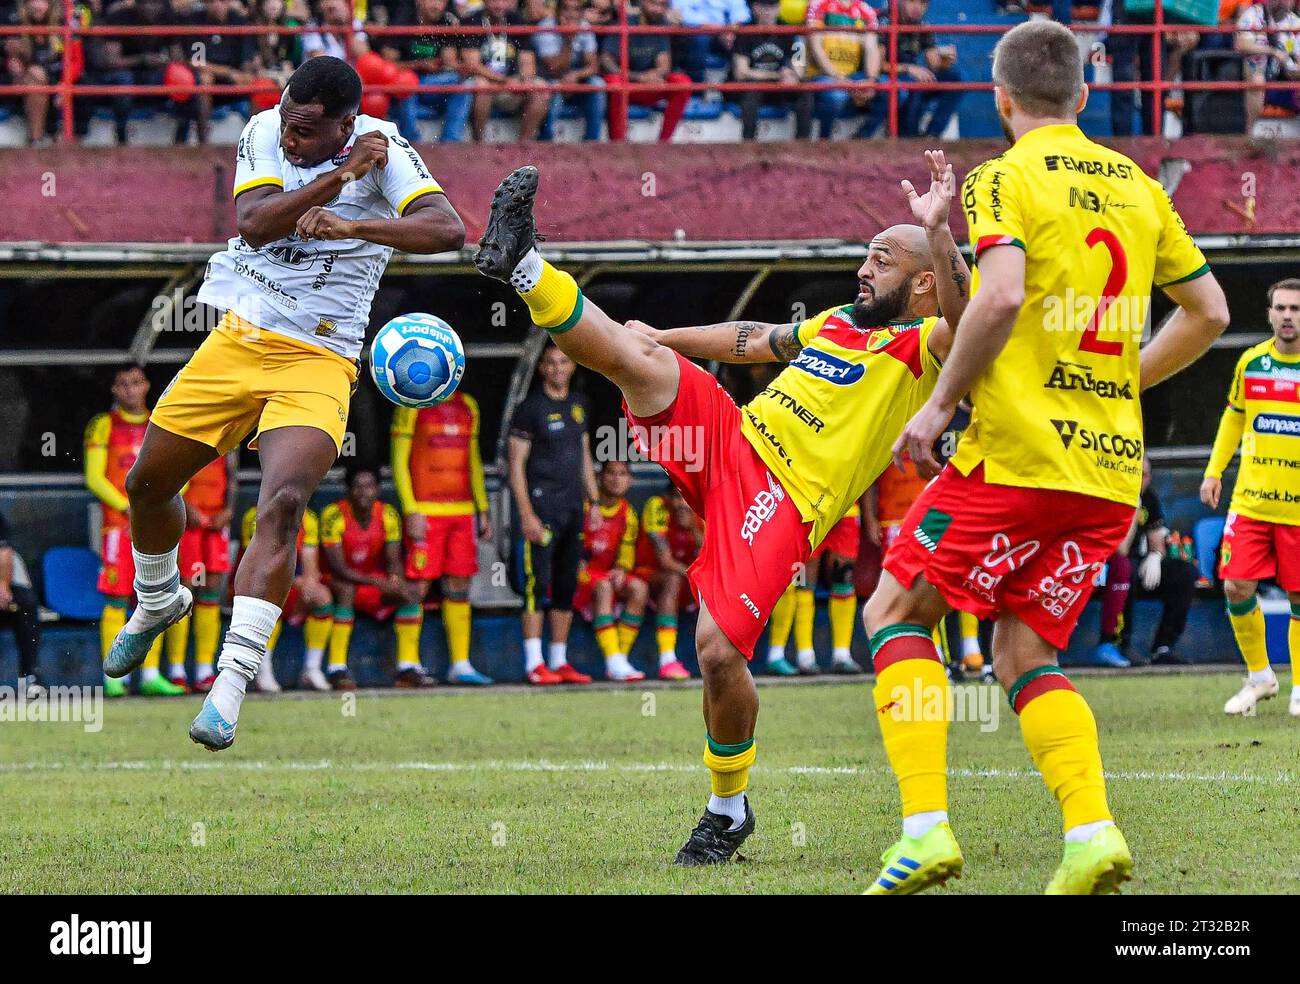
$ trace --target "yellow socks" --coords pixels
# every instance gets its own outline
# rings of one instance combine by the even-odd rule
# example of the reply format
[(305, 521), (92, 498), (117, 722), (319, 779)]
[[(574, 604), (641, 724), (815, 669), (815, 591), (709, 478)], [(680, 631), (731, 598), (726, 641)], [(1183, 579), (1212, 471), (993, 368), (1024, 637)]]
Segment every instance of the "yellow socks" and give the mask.
[(519, 292), (520, 297), (526, 302), (536, 324), (549, 332), (560, 333), (572, 328), (581, 316), (584, 304), (582, 294), (572, 276), (542, 259), (542, 269), (535, 285), (530, 289)]
[(795, 611), (795, 600), (796, 588), (792, 583), (780, 597), (774, 607), (769, 620), (769, 660), (782, 657), (793, 626)]
[(946, 749), (950, 703), (948, 678), (936, 654), (930, 630), (920, 625), (903, 623), (879, 629), (869, 641), (877, 679), (873, 694), (877, 716), (888, 758), (899, 783), (903, 816), (947, 810)]
[(620, 651), (626, 654), (630, 654), (631, 650), (640, 631), (644, 616), (639, 613), (631, 613), (624, 611), (620, 617), (618, 625)]
[(674, 659), (678, 633), (678, 622), (676, 614), (658, 614), (656, 618), (656, 639), (661, 660), (666, 655)]
[(850, 651), (857, 607), (856, 595), (851, 584), (838, 583), (832, 585), (831, 594), (828, 604), (828, 610), (833, 651), (837, 655), (842, 653), (847, 655)]
[(185, 660), (190, 626), (193, 616), (187, 616), (175, 624), (167, 628), (164, 634), (167, 659), (169, 665), (168, 676), (172, 679), (184, 679), (186, 674), (185, 667)]
[(111, 602), (105, 604), (101, 614), (100, 627), (101, 653), (102, 658), (106, 659), (114, 639), (125, 624), (127, 617), (125, 603), (117, 604)]
[(332, 628), (330, 633), (327, 672), (332, 673), (347, 670), (347, 656), (353, 627), (354, 615), (352, 608), (335, 608)]
[(622, 652), (619, 646), (619, 632), (613, 615), (596, 615), (593, 620), (593, 624), (596, 640), (605, 658), (608, 659)]
[[(394, 622), (394, 630), (396, 638), (397, 658), (397, 667), (399, 671), (412, 667), (420, 666), (419, 646), (423, 615), (423, 607), (419, 604), (403, 606), (396, 611)], [(331, 664), (334, 656), (331, 652)]]
[(200, 599), (196, 603), (193, 616), (194, 624), (194, 650), (197, 675), (204, 676), (210, 673), (215, 662), (220, 638), (220, 609), (218, 600), (214, 597)]
[(328, 643), (333, 622), (332, 608), (327, 607), (321, 610), (312, 612), (307, 619), (304, 625), (304, 644), (306, 650), (323, 650)]
[[(1265, 631), (1265, 621), (1256, 596), (1252, 595), (1248, 600), (1240, 603), (1227, 602), (1227, 606), (1230, 622), (1236, 639), (1249, 672), (1258, 672), (1269, 668)], [(1294, 655), (1294, 643), (1291, 649)]]
[(469, 658), (471, 617), (471, 606), (467, 600), (444, 599), (442, 606), (442, 616), (451, 664), (467, 662)]
[(736, 744), (723, 744), (716, 741), (707, 735), (703, 762), (710, 771), (711, 793), (720, 798), (738, 795), (747, 789), (749, 772), (756, 758), (755, 741), (752, 737)]
[(1008, 700), (1019, 717), (1024, 741), (1046, 784), (1061, 805), (1065, 832), (1080, 825), (1112, 819), (1107, 803), (1104, 778), (1095, 719), (1087, 703), (1056, 666), (1045, 666), (1027, 672), (1017, 680), (1008, 693)]
[(800, 587), (795, 590), (794, 632), (796, 651), (801, 654), (814, 651), (813, 636), (815, 610), (814, 590), (810, 587)]

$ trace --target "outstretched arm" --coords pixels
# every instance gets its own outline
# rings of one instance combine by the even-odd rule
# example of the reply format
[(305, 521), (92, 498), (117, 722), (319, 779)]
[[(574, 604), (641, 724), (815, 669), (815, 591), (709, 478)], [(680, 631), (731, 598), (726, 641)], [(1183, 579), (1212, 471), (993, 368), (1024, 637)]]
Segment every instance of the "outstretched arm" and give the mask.
[(955, 189), (955, 178), (942, 150), (924, 152), (931, 179), (928, 193), (919, 195), (910, 181), (904, 180), (901, 184), (914, 216), (926, 231), (931, 260), (936, 280), (936, 290), (942, 317), (930, 336), (929, 347), (939, 362), (945, 362), (951, 349), (954, 334), (970, 299), (970, 271), (957, 246), (948, 224), (949, 208)]
[(712, 325), (659, 330), (639, 321), (628, 321), (627, 327), (653, 338), (656, 342), (689, 358), (713, 360), (730, 363), (764, 363), (792, 361), (804, 347), (797, 336), (797, 323), (775, 324), (748, 321), (726, 322)]

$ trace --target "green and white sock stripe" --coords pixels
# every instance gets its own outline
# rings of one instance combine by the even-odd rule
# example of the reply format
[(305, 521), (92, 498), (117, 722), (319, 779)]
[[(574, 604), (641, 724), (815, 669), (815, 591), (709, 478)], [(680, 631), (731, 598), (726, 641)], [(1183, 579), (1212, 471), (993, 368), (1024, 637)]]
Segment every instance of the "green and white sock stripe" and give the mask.
[(707, 744), (710, 752), (719, 757), (732, 757), (743, 754), (753, 747), (756, 740), (752, 737), (737, 744), (726, 744), (718, 742), (706, 733)]
[(904, 636), (914, 636), (928, 640), (932, 638), (931, 630), (920, 624), (908, 623), (900, 623), (895, 625), (884, 627), (872, 635), (869, 641), (870, 652), (873, 658), (886, 643), (893, 639)]
[(1258, 605), (1257, 595), (1252, 594), (1251, 597), (1241, 602), (1233, 602), (1229, 600), (1225, 603), (1229, 613), (1238, 617), (1246, 615), (1253, 611)]

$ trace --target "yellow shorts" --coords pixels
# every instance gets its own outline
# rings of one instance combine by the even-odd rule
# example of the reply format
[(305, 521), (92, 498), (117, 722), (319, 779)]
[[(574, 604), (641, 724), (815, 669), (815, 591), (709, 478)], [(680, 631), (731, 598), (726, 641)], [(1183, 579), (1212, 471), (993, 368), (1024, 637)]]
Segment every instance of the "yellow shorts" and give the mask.
[(331, 351), (260, 329), (228, 312), (164, 391), (152, 413), (151, 422), (174, 434), (207, 444), (223, 454), (239, 445), (240, 441), (256, 428), (250, 447), (256, 447), (256, 437), (264, 432), (287, 426), (312, 426), (329, 434), (341, 452), (352, 391), (357, 378), (356, 364)]

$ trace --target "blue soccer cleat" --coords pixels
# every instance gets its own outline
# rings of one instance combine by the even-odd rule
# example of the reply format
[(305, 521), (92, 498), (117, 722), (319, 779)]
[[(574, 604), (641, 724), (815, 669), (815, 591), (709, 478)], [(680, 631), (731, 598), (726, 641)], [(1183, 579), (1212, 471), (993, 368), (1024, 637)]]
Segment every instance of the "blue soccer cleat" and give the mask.
[(190, 614), (193, 604), (193, 597), (189, 588), (180, 586), (178, 595), (169, 607), (158, 614), (153, 625), (142, 632), (131, 632), (126, 625), (117, 634), (104, 661), (104, 672), (108, 677), (119, 678), (124, 677), (142, 664), (157, 638), (171, 626)]
[(230, 747), (235, 739), (236, 725), (225, 720), (215, 707), (210, 697), (204, 701), (203, 707), (190, 726), (189, 733), (191, 740), (214, 752)]
[(491, 678), (470, 666), (452, 670), (448, 673), (447, 682), (454, 685), (481, 686), (488, 686), (494, 683)]
[(1096, 666), (1118, 668), (1126, 668), (1131, 666), (1130, 660), (1126, 659), (1117, 646), (1112, 643), (1102, 643), (1096, 647), (1092, 655), (1091, 664)]
[(781, 658), (767, 663), (767, 670), (769, 674), (779, 676), (797, 676), (799, 673), (798, 669), (785, 658)]

